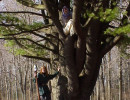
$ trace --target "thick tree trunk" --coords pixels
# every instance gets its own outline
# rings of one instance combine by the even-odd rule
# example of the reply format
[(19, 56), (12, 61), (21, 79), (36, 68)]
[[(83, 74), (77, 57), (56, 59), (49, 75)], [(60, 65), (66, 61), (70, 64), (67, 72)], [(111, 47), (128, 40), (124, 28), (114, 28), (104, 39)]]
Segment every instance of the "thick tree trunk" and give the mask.
[[(101, 58), (99, 58), (97, 54), (96, 58), (94, 55), (90, 60), (88, 56), (86, 63), (87, 68), (91, 68), (90, 69), (88, 73), (86, 68), (86, 71), (87, 72), (80, 76), (77, 73), (75, 62), (75, 60), (73, 60), (73, 58), (75, 55), (75, 51), (74, 44), (75, 42), (73, 37), (69, 37), (67, 41), (66, 42), (65, 47), (65, 51), (64, 53), (65, 57), (64, 61), (66, 66), (62, 67), (61, 70), (61, 75), (59, 75), (57, 91), (58, 89), (60, 90), (56, 92), (56, 89), (54, 93), (53, 87), (52, 92), (52, 93), (57, 94), (52, 96), (57, 97), (56, 100), (90, 100), (90, 97), (93, 91), (93, 89), (96, 83), (96, 79), (97, 79), (101, 62)], [(58, 97), (59, 94), (59, 99)], [(54, 86), (56, 86), (55, 84)], [(89, 67), (88, 66), (89, 64)]]
[[(84, 33), (84, 36), (83, 33), (80, 37), (76, 35), (72, 36), (67, 36), (64, 43), (63, 54), (64, 58), (60, 63), (65, 66), (61, 68), (61, 74), (59, 77), (58, 82), (61, 84), (58, 84), (56, 92), (55, 93), (57, 95), (53, 95), (53, 97), (57, 97), (53, 100), (90, 100), (90, 97), (93, 91), (98, 76), (102, 58), (100, 55), (99, 45), (98, 44), (96, 39), (98, 35), (93, 33), (99, 32), (98, 27), (95, 27), (95, 25), (100, 24), (96, 21), (94, 21), (90, 24), (93, 25), (87, 30), (89, 35), (86, 40), (86, 33), (85, 35), (86, 30), (82, 30), (81, 33), (85, 32)], [(53, 89), (55, 88), (52, 88), (52, 93), (54, 93), (54, 91)], [(82, 74), (81, 73), (82, 71), (86, 71)], [(57, 91), (58, 90), (59, 88), (59, 91)], [(59, 94), (59, 99), (58, 97)], [(93, 28), (94, 26), (94, 30)], [(87, 51), (86, 49), (87, 47)], [(64, 61), (64, 65), (63, 63)]]
[[(103, 56), (110, 48), (106, 48), (104, 51), (104, 49), (101, 45), (101, 37), (102, 39), (101, 35), (103, 34), (102, 29), (102, 24), (99, 20), (95, 19), (92, 18), (89, 22), (89, 19), (86, 24), (87, 25), (82, 26), (80, 22), (82, 8), (84, 3), (84, 0), (78, 1), (80, 0), (74, 0), (73, 11), (73, 25), (74, 31), (77, 37), (77, 38), (74, 36), (65, 36), (64, 31), (63, 33), (63, 28), (61, 24), (58, 19), (60, 18), (57, 16), (59, 12), (52, 7), (50, 7), (51, 3), (50, 1), (44, 0), (43, 1), (44, 3), (47, 11), (52, 20), (56, 27), (59, 34), (62, 36), (63, 40), (63, 45), (64, 45), (62, 49), (63, 51), (63, 55), (61, 54), (63, 56), (62, 60), (63, 59), (60, 63), (64, 62), (64, 66), (65, 67), (61, 68), (61, 74), (58, 81), (61, 82), (57, 87), (56, 94), (57, 95), (53, 96), (57, 98), (54, 100), (90, 100), (90, 97), (93, 91), (98, 76), (102, 58)], [(63, 79), (68, 80), (62, 83), (62, 81)], [(81, 75), (81, 73), (82, 71), (84, 71), (86, 72)], [(52, 90), (54, 94), (53, 87), (52, 89)], [(66, 87), (64, 90), (63, 87)], [(62, 4), (63, 2), (64, 0), (62, 0)], [(61, 91), (57, 91), (58, 89)], [(65, 0), (67, 1), (69, 1), (70, 0)], [(104, 6), (106, 5), (104, 4), (103, 4)], [(103, 53), (101, 52), (102, 50), (103, 52)], [(59, 94), (59, 99), (58, 97)], [(64, 98), (67, 97), (69, 98)]]

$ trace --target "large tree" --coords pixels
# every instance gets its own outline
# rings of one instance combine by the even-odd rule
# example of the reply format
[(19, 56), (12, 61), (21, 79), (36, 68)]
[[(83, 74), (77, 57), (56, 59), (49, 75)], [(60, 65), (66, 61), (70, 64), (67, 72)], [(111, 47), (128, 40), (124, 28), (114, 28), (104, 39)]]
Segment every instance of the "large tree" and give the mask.
[[(0, 18), (0, 22), (1, 28), (0, 26), (1, 39), (8, 40), (8, 45), (18, 45), (21, 49), (16, 49), (16, 53), (18, 53), (25, 57), (33, 58), (41, 60), (51, 64), (51, 65), (58, 64), (62, 65), (61, 74), (58, 81), (59, 91), (55, 94), (59, 96), (55, 100), (89, 100), (94, 88), (98, 75), (103, 56), (122, 40), (128, 39), (127, 35), (130, 31), (129, 19), (128, 17), (130, 13), (130, 6), (128, 1), (126, 1), (126, 6), (124, 6), (117, 0), (44, 0), (40, 3), (36, 3), (30, 0), (18, 0), (16, 1), (25, 6), (34, 8), (39, 10), (41, 13), (37, 12), (23, 11), (16, 11), (8, 12), (10, 11), (1, 12)], [(75, 34), (71, 36), (69, 35), (65, 35), (63, 29), (60, 18), (61, 10), (64, 5), (68, 6), (72, 11), (73, 26)], [(11, 13), (21, 13), (40, 16), (44, 18), (43, 23), (38, 23), (36, 22), (30, 25), (28, 25), (26, 21), (21, 18), (12, 15)]]

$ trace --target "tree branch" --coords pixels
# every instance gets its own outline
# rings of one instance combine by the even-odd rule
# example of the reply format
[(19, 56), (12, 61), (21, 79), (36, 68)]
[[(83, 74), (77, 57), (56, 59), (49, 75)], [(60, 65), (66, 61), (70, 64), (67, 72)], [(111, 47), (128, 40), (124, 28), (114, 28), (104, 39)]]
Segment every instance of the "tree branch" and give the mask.
[(0, 26), (10, 27), (11, 26), (17, 26), (17, 24), (9, 24), (1, 23)]
[[(0, 11), (0, 13), (15, 13), (13, 14), (18, 13), (19, 14), (20, 13), (24, 13), (25, 15), (25, 13), (34, 15), (43, 16), (42, 14), (29, 11)], [(46, 18), (49, 18), (47, 15)]]
[(20, 47), (27, 50), (27, 47), (26, 47), (17, 40), (18, 39), (14, 37), (11, 39), (15, 40), (15, 41), (18, 45)]
[[(22, 29), (26, 31), (22, 31), (18, 33), (12, 34), (7, 34), (3, 36), (14, 36), (19, 35), (23, 33), (34, 32), (32, 31), (37, 31), (44, 28), (47, 28), (54, 25), (50, 24), (49, 25), (45, 25), (42, 27), (35, 29), (30, 30)], [(5, 26), (10, 26), (9, 24), (1, 24)], [(13, 25), (13, 26), (17, 26), (18, 25), (14, 25), (12, 23), (11, 27)]]
[(126, 10), (127, 10), (128, 14), (127, 12), (127, 15), (130, 16), (130, 2), (129, 4)]
[(33, 2), (26, 0), (16, 0), (16, 1), (25, 6), (37, 9), (41, 10), (46, 8), (45, 7), (45, 6), (41, 4), (34, 4)]
[[(19, 35), (25, 33), (30, 33), (36, 36), (38, 36), (45, 39), (46, 40), (51, 44), (52, 44), (55, 49), (56, 45), (51, 41), (49, 40), (51, 39), (46, 38), (48, 37), (53, 37), (54, 38), (60, 41), (62, 45), (63, 45), (62, 41), (58, 38), (57, 37), (52, 35), (53, 34), (46, 34), (44, 35), (48, 36), (46, 37), (45, 36), (41, 35), (36, 33), (35, 31), (37, 31), (43, 28), (49, 27), (50, 26), (54, 26), (52, 25), (45, 25), (45, 26), (32, 30), (28, 30), (24, 29), (22, 29), (27, 31), (22, 31), (18, 33), (12, 34), (7, 34), (2, 36), (14, 36)], [(12, 26), (16, 26), (18, 25), (10, 24), (5, 24), (4, 23), (0, 24), (1, 25), (7, 27), (8, 25), (8, 27)]]
[(49, 43), (53, 45), (53, 47), (56, 47), (56, 45), (49, 39), (45, 36), (35, 33), (37, 32), (32, 32), (32, 34), (35, 34), (33, 35), (38, 36), (49, 42)]
[(53, 49), (48, 48), (45, 46), (34, 41), (30, 39), (26, 38), (17, 38), (11, 37), (7, 38), (0, 38), (0, 39), (9, 40), (15, 40), (20, 47), (24, 47), (25, 50), (27, 48), (17, 40), (27, 40), (38, 46), (43, 48), (44, 49), (48, 50), (54, 53), (55, 54), (57, 54), (57, 52)]
[(73, 16), (73, 22), (74, 30), (81, 38), (82, 32), (83, 34), (80, 22), (81, 12), (82, 9), (81, 9), (83, 5), (84, 1), (85, 0), (74, 0), (73, 14), (72, 18)]
[(109, 2), (111, 1), (107, 0), (103, 0), (102, 2), (103, 8), (108, 8), (109, 6)]
[(28, 53), (32, 55), (34, 55), (34, 52), (33, 52), (29, 50), (28, 49), (27, 47), (20, 43), (17, 39), (18, 38), (13, 37), (13, 38), (19, 47), (23, 49)]
[(109, 43), (104, 46), (106, 47), (102, 48), (102, 49), (100, 53), (101, 53), (101, 57), (102, 57), (115, 46), (123, 37), (121, 36), (116, 36), (113, 40), (109, 41)]
[[(14, 36), (19, 35), (25, 33), (30, 33), (36, 36), (38, 36), (44, 39), (49, 42), (49, 43), (53, 45), (54, 48), (58, 47), (51, 41), (49, 41), (51, 40), (46, 37), (42, 35), (36, 33), (35, 31), (39, 31), (37, 30), (42, 29), (40, 28), (36, 29), (27, 31), (29, 30), (25, 31), (23, 31), (18, 33), (12, 34), (7, 34), (2, 36)], [(7, 26), (16, 26), (12, 24), (13, 25), (9, 24), (11, 25), (7, 24), (2, 24), (0, 25)], [(47, 25), (43, 27), (42, 28), (45, 28), (52, 25)], [(59, 39), (55, 37), (57, 39), (62, 43), (63, 42)], [(47, 36), (48, 36), (48, 35), (47, 34)], [(52, 35), (51, 34), (51, 36), (52, 36)], [(54, 36), (53, 35), (53, 37), (54, 37)]]
[(85, 22), (84, 27), (88, 27), (92, 19), (91, 17), (89, 18), (87, 18), (89, 19)]
[(47, 37), (50, 37), (56, 39), (61, 42), (61, 43), (63, 46), (63, 42), (61, 41), (62, 40), (57, 37), (51, 34), (46, 34)]
[(24, 57), (36, 59), (44, 61), (48, 63), (50, 63), (50, 58), (46, 58), (35, 56), (23, 55), (22, 56)]
[(64, 39), (66, 37), (63, 31), (63, 28), (59, 20), (58, 11), (54, 11), (51, 6), (52, 5), (53, 5), (50, 0), (43, 0), (43, 2), (46, 8), (48, 13), (55, 25), (59, 33), (62, 37)]
[(38, 46), (43, 47), (41, 48), (54, 52), (52, 53), (56, 53), (54, 49), (47, 48), (47, 47), (34, 41), (30, 39), (26, 38), (16, 38), (22, 40), (27, 40), (33, 43), (34, 44), (36, 44)]

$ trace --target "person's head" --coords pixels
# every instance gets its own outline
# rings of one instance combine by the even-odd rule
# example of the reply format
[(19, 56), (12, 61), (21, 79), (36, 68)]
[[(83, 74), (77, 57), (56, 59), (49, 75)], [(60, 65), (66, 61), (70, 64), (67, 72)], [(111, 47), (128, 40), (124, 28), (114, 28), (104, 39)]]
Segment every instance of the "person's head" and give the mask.
[(47, 75), (48, 75), (48, 72), (46, 67), (44, 66), (42, 66), (40, 70), (40, 73), (43, 74), (43, 73)]
[(65, 5), (62, 10), (63, 14), (68, 14), (69, 12), (69, 10)]

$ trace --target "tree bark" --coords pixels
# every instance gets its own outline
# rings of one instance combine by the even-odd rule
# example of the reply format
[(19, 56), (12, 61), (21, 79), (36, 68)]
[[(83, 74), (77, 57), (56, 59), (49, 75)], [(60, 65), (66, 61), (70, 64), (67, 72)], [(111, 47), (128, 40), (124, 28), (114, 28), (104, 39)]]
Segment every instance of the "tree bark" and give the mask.
[(120, 57), (119, 66), (119, 100), (123, 100), (122, 95), (122, 57)]
[(111, 57), (111, 52), (109, 52), (108, 55), (108, 100), (111, 100), (111, 76), (110, 71), (111, 67), (110, 69)]
[[(101, 77), (102, 89), (102, 100), (106, 100), (105, 95), (106, 91), (105, 93), (105, 83), (104, 85), (105, 77), (104, 79), (105, 76), (104, 75), (105, 71), (103, 69), (105, 68), (105, 64), (104, 66), (105, 63), (103, 63), (101, 67)], [(103, 62), (105, 62), (104, 60), (103, 58)]]
[(97, 92), (96, 97), (97, 95), (97, 99), (95, 100), (100, 100), (100, 83), (99, 78), (96, 83), (97, 87), (96, 85)]
[[(32, 79), (33, 75), (32, 77), (33, 70), (31, 65), (30, 70), (30, 79), (29, 80), (30, 82), (29, 86), (30, 84), (29, 95), (29, 100), (33, 100), (33, 84)], [(34, 63), (32, 58), (31, 61), (32, 65)]]
[[(73, 10), (73, 25), (75, 33), (75, 35), (73, 36), (67, 36), (64, 34), (62, 25), (60, 22), (59, 17), (59, 13), (57, 7), (58, 7), (57, 2), (59, 0), (42, 0), (47, 11), (49, 15), (49, 18), (51, 18), (53, 23), (56, 27), (58, 32), (61, 36), (61, 40), (63, 43), (63, 49), (62, 47), (63, 57), (61, 63), (60, 61), (61, 66), (63, 64), (64, 66), (60, 69), (62, 70), (60, 76), (59, 74), (58, 84), (55, 95), (56, 93), (56, 99), (54, 100), (90, 100), (90, 97), (93, 92), (94, 87), (96, 83), (99, 72), (102, 59), (102, 58), (113, 46), (117, 44), (117, 43), (121, 38), (119, 35), (107, 43), (106, 44), (106, 40), (104, 44), (102, 47), (101, 43), (105, 41), (101, 41), (102, 36), (104, 31), (102, 27), (102, 23), (104, 22), (101, 22), (97, 19), (92, 18), (85, 27), (81, 25), (80, 19), (83, 13), (82, 13), (84, 2), (87, 1), (85, 8), (86, 6), (87, 8), (87, 4), (90, 4), (92, 8), (91, 8), (93, 11), (93, 3), (95, 3), (95, 1), (79, 0), (72, 0), (74, 1)], [(27, 70), (25, 71), (24, 78), (24, 84), (23, 81), (23, 70), (19, 68), (20, 76), (20, 82), (22, 94), (24, 95), (24, 100), (26, 99), (26, 89), (27, 83), (26, 85), (27, 74)], [(104, 0), (103, 3), (103, 7), (105, 8), (109, 8), (109, 0)], [(70, 0), (60, 0), (61, 3), (69, 6)], [(39, 46), (45, 48), (44, 45), (38, 45), (38, 43), (29, 39), (26, 40), (31, 41), (31, 43), (34, 43)], [(54, 50), (52, 50), (48, 48), (45, 49), (54, 53)], [(110, 74), (108, 74), (109, 83), (110, 83)], [(57, 59), (54, 58), (56, 58), (60, 59), (58, 57), (54, 57), (53, 61)], [(50, 62), (50, 60), (46, 59), (46, 61)], [(31, 31), (24, 31), (27, 32), (33, 32)], [(90, 10), (88, 8), (84, 10)], [(25, 40), (27, 39), (25, 38), (21, 38)], [(51, 64), (54, 63), (55, 62), (51, 62)], [(111, 99), (110, 97), (109, 95), (109, 100)], [(39, 31), (37, 30), (32, 30), (35, 31)], [(110, 85), (109, 84), (109, 89), (110, 89)], [(24, 4), (26, 5), (24, 0)], [(109, 90), (109, 94), (111, 93)], [(104, 49), (103, 47), (105, 45)], [(81, 72), (85, 71), (84, 72), (84, 73)], [(21, 0), (16, 0), (19, 1)], [(27, 56), (30, 57), (32, 56)]]
[(15, 93), (16, 97), (15, 95), (15, 100), (19, 100), (18, 87), (17, 80), (18, 82), (17, 77), (17, 73), (16, 69), (17, 71), (16, 63), (16, 59), (17, 59), (14, 55), (13, 60), (14, 65), (13, 63), (14, 67), (15, 73), (14, 71), (15, 79), (15, 90), (16, 88)]

